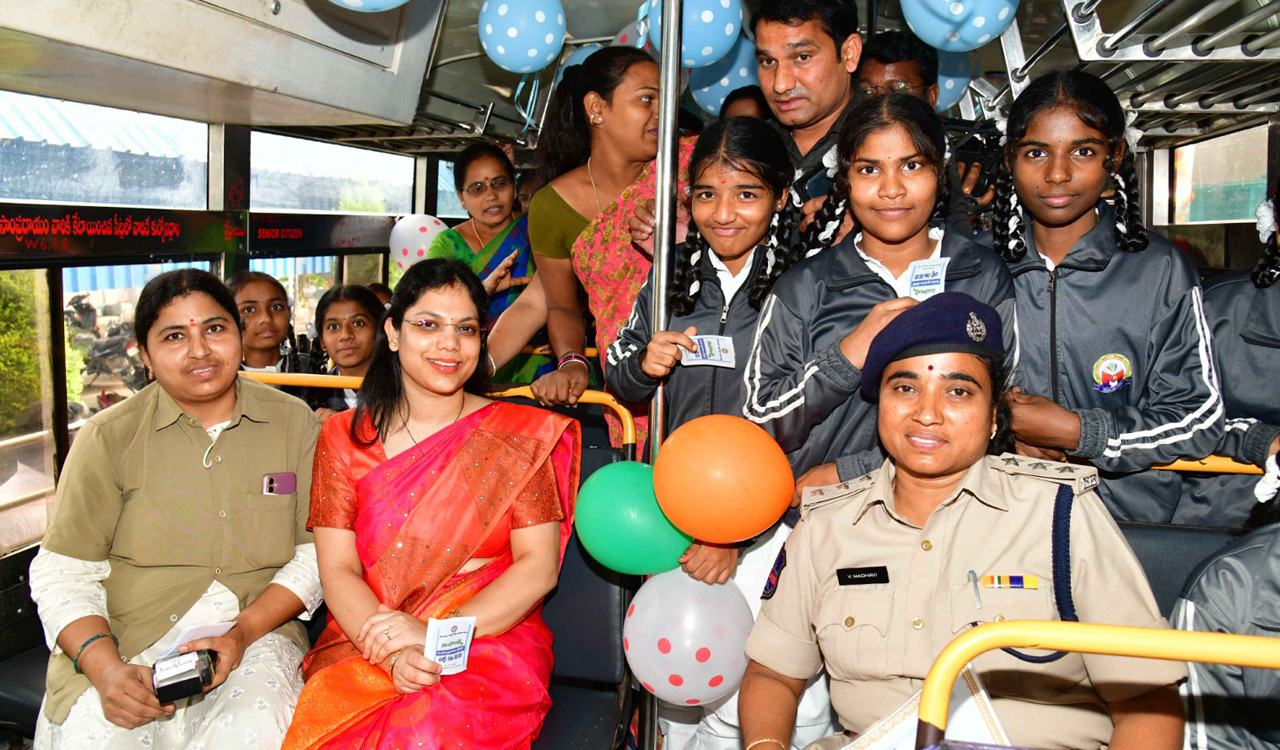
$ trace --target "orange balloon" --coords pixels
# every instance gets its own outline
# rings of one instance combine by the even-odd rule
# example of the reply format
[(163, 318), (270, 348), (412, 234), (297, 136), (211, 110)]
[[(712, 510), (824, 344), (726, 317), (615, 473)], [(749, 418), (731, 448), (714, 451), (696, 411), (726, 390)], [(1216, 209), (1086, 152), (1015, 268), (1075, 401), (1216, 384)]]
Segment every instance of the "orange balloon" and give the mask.
[(691, 421), (676, 429), (661, 446), (654, 464), (654, 486), (659, 505), (666, 516), (680, 530), (700, 541), (722, 544), (734, 543), (757, 536), (775, 523), (787, 509), (793, 496), (795, 484), (791, 468), (784, 453), (774, 440), (760, 427), (742, 418), (726, 415), (708, 415)]

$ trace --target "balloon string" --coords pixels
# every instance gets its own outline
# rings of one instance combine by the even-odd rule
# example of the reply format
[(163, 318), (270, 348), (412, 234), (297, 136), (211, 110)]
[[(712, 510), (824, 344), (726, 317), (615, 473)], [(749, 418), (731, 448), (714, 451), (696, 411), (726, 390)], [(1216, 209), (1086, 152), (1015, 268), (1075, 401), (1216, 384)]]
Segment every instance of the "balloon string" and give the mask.
[[(513, 103), (518, 113), (526, 119), (522, 132), (528, 131), (533, 125), (535, 104), (537, 100), (540, 84), (538, 79), (530, 74), (525, 74), (520, 80), (513, 98)], [(528, 101), (526, 105), (521, 105), (521, 95), (527, 83), (529, 87)]]

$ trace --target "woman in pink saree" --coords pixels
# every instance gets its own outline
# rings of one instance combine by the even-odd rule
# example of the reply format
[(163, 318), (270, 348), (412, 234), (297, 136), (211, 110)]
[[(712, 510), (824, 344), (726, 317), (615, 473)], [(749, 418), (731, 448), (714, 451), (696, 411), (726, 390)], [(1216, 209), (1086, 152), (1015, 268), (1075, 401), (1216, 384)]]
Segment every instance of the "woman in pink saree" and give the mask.
[[(547, 689), (552, 667), (552, 637), (540, 614), (541, 599), (554, 587), (571, 527), (578, 477), (579, 441), (577, 422), (550, 412), (483, 399), (484, 353), (482, 317), (487, 294), (467, 265), (451, 260), (427, 260), (412, 267), (397, 286), (357, 408), (328, 419), (317, 444), (311, 518), (330, 619), (318, 643), (303, 662), (306, 683), (284, 746), (291, 749), (458, 748), (503, 750), (530, 747), (550, 706)], [(465, 672), (445, 676), (423, 653), (427, 618), (476, 616), (476, 633)]]

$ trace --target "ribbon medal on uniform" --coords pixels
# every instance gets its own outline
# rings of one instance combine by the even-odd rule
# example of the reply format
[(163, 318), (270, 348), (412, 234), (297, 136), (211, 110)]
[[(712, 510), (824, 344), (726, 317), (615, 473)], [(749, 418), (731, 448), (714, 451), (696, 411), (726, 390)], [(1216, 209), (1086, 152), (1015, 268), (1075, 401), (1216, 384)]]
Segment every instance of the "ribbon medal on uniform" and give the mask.
[(1008, 575), (987, 575), (982, 577), (982, 588), (987, 589), (1039, 589), (1038, 576)]
[(1133, 372), (1129, 359), (1122, 354), (1112, 353), (1103, 356), (1097, 360), (1093, 368), (1094, 388), (1103, 393), (1111, 393), (1131, 383)]

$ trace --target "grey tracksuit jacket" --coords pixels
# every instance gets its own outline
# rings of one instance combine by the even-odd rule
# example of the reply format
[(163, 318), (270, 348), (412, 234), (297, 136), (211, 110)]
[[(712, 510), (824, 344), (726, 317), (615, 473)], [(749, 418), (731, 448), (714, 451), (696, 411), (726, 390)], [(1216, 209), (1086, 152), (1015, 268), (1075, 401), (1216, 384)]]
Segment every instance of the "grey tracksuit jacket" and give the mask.
[[(700, 262), (701, 292), (693, 310), (686, 316), (673, 315), (667, 330), (683, 331), (690, 326), (696, 326), (698, 335), (723, 335), (733, 338), (737, 366), (733, 369), (710, 365), (676, 366), (667, 377), (665, 390), (666, 426), (669, 433), (690, 420), (710, 414), (740, 415), (743, 401), (743, 381), (741, 373), (750, 350), (759, 312), (750, 306), (748, 299), (750, 287), (762, 266), (763, 252), (755, 252), (746, 272), (749, 276), (731, 300), (726, 300), (710, 258), (710, 251), (705, 251)], [(659, 382), (641, 371), (640, 359), (653, 334), (651, 321), (654, 288), (652, 275), (640, 290), (627, 323), (619, 332), (617, 340), (606, 350), (608, 386), (622, 401), (643, 402), (651, 398)]]
[[(1204, 310), (1213, 339), (1226, 414), (1225, 427), (1221, 441), (1213, 453), (1263, 467), (1270, 444), (1280, 432), (1280, 285), (1257, 290), (1246, 271), (1227, 274), (1212, 281), (1204, 289)], [(1182, 474), (1182, 496), (1172, 522), (1189, 525), (1238, 527), (1244, 523), (1255, 503), (1252, 490), (1259, 478), (1254, 474)]]
[[(1189, 580), (1175, 607), (1172, 625), (1184, 630), (1275, 637), (1280, 630), (1280, 524), (1271, 524), (1255, 530), (1206, 560)], [(1280, 750), (1280, 671), (1215, 664), (1189, 663), (1190, 677), (1181, 687), (1187, 719), (1185, 747), (1195, 750)]]
[[(1036, 250), (1031, 230), (1026, 231), (1028, 251), (1022, 259), (1009, 265), (1017, 295), (1017, 320), (1021, 350), (1016, 380), (1025, 392), (1041, 395), (1080, 415), (1082, 440), (1073, 455), (1092, 461), (1103, 479), (1098, 492), (1117, 520), (1170, 523), (1180, 495), (1180, 480), (1176, 472), (1146, 470), (1182, 458), (1200, 459), (1216, 450), (1223, 431), (1223, 406), (1198, 274), (1182, 250), (1152, 232), (1148, 247), (1137, 253), (1121, 252), (1114, 242), (1114, 211), (1101, 202), (1099, 223), (1079, 241), (1052, 272)], [(990, 233), (977, 238), (990, 243)]]
[[(882, 463), (876, 424), (876, 404), (865, 401), (859, 390), (861, 372), (839, 351), (839, 342), (859, 325), (874, 305), (895, 298), (898, 294), (858, 256), (852, 233), (839, 244), (797, 264), (777, 281), (761, 309), (758, 330), (744, 369), (745, 401), (741, 414), (770, 432), (787, 454), (796, 477), (817, 465), (836, 462), (842, 479), (851, 479)], [(948, 228), (941, 242), (941, 255), (951, 259), (945, 275), (945, 291), (963, 292), (997, 309), (1004, 323), (1006, 349), (1016, 352), (1013, 290), (1007, 267), (997, 255), (958, 231)]]

